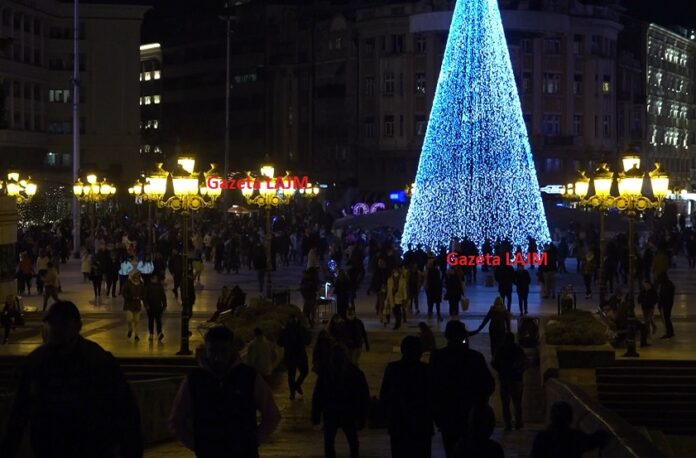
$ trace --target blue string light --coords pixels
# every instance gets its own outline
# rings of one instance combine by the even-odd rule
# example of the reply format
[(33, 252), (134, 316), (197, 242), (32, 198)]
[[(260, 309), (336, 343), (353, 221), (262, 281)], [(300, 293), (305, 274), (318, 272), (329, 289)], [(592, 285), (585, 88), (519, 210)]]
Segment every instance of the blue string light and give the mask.
[(433, 248), (449, 246), (451, 239), (469, 237), (480, 249), (485, 240), (507, 239), (516, 247), (528, 248), (528, 236), (533, 238), (541, 245), (551, 241), (529, 142), (508, 52), (497, 0), (458, 0), (454, 12), (433, 105), (421, 154), (412, 200), (408, 212), (401, 244), (404, 250), (410, 244)]

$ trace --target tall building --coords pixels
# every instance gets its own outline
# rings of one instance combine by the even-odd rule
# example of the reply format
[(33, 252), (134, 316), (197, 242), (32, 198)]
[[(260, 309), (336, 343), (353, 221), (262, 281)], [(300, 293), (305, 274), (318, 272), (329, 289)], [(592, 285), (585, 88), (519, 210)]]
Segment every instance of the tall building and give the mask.
[(139, 101), (140, 109), (140, 138), (141, 142), (139, 152), (144, 159), (152, 159), (147, 162), (156, 162), (163, 157), (161, 132), (162, 112), (162, 55), (160, 43), (148, 43), (140, 46), (140, 57), (141, 63), (139, 79), (141, 88)]
[[(11, 38), (11, 43), (0, 54), (0, 78), (6, 96), (5, 105), (6, 128), (0, 131), (0, 169), (13, 166), (35, 177), (69, 182), (72, 168), (72, 109), (71, 82), (73, 70), (73, 5), (52, 0), (18, 1), (2, 0), (0, 4), (0, 38)], [(133, 173), (137, 168), (139, 143), (138, 81), (140, 29), (142, 19), (147, 7), (127, 5), (88, 5), (81, 7), (80, 50), (81, 89), (80, 94), (81, 167), (85, 169), (97, 169), (115, 180)]]
[[(631, 62), (632, 74), (630, 89), (634, 94), (639, 94), (640, 105), (636, 104), (633, 109), (636, 113), (633, 121), (637, 126), (637, 112), (641, 110), (645, 122), (641, 140), (645, 159), (661, 162), (670, 174), (672, 184), (676, 187), (689, 188), (696, 186), (696, 91), (696, 37), (693, 32), (677, 28), (670, 29), (653, 24), (628, 19), (626, 23), (626, 30), (622, 35), (622, 47), (626, 52), (619, 71), (626, 74), (626, 62)], [(635, 76), (640, 76), (639, 84), (635, 83)], [(627, 143), (624, 136), (622, 143)]]

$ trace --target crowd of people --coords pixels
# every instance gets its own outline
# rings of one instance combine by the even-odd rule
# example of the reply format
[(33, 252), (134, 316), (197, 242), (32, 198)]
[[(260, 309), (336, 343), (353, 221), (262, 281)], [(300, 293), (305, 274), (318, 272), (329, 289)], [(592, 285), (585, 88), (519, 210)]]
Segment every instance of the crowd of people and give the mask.
[[(78, 308), (72, 302), (58, 301), (45, 313), (46, 343), (32, 352), (22, 368), (20, 380), (0, 448), (3, 457), (18, 457), (24, 430), (30, 427), (32, 448), (36, 456), (69, 456), (142, 458), (144, 450), (139, 408), (116, 360), (99, 345), (80, 336), (82, 321)], [(503, 447), (491, 438), (495, 425), (495, 415), (488, 402), (495, 389), (495, 380), (482, 354), (468, 347), (469, 334), (463, 322), (452, 320), (445, 327), (446, 346), (430, 351), (429, 363), (423, 362), (423, 338), (408, 336), (401, 341), (401, 359), (386, 365), (377, 404), (384, 413), (393, 457), (429, 457), (436, 428), (440, 432), (447, 457), (503, 458)], [(258, 457), (258, 448), (277, 428), (282, 418), (264, 374), (242, 361), (234, 340), (234, 332), (225, 326), (215, 326), (206, 333), (204, 346), (198, 354), (199, 368), (192, 370), (181, 383), (168, 423), (178, 439), (198, 456), (213, 457), (221, 456)], [(316, 343), (326, 348), (314, 365), (317, 376), (312, 396), (311, 422), (323, 425), (325, 457), (336, 457), (335, 440), (338, 429), (344, 431), (352, 457), (359, 457), (359, 431), (367, 426), (372, 405), (366, 375), (351, 359), (348, 348), (329, 335), (319, 336)], [(531, 458), (571, 458), (606, 444), (612, 436), (604, 431), (588, 434), (571, 428), (572, 408), (564, 402), (552, 406), (550, 427), (536, 435), (531, 452)], [(513, 399), (516, 429), (522, 428), (520, 376), (525, 371), (526, 357), (514, 340), (514, 335), (507, 333), (503, 344), (494, 354), (493, 367), (498, 371), (506, 429), (513, 428), (508, 400)], [(294, 347), (303, 350), (310, 340), (306, 330), (300, 329), (296, 318), (291, 318), (278, 340), (288, 353), (285, 364), (299, 366), (308, 358), (292, 351)], [(293, 368), (288, 374), (292, 397), (303, 394), (302, 383), (308, 367), (304, 364), (297, 379)]]

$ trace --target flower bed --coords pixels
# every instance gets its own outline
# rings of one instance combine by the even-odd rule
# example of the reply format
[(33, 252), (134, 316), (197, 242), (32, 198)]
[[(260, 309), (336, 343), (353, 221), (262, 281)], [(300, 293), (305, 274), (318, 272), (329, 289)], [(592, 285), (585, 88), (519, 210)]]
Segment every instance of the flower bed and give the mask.
[(608, 342), (606, 326), (597, 320), (590, 311), (574, 310), (563, 314), (556, 318), (548, 320), (545, 324), (545, 329), (546, 343), (552, 345), (602, 345)]
[(236, 340), (243, 346), (253, 339), (253, 332), (256, 327), (260, 328), (263, 332), (267, 339), (274, 343), (277, 342), (280, 332), (287, 322), (290, 315), (294, 315), (298, 317), (300, 321), (304, 326), (308, 325), (307, 321), (302, 312), (297, 306), (291, 305), (278, 305), (274, 306), (271, 302), (264, 299), (252, 299), (250, 306), (237, 309), (233, 315), (224, 321), (224, 325), (230, 328), (234, 332)]

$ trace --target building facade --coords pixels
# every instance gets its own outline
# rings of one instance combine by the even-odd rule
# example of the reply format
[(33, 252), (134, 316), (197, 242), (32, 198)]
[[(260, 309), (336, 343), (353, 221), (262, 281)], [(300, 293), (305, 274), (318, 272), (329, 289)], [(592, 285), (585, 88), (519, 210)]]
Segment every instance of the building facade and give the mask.
[(139, 101), (140, 109), (140, 147), (139, 152), (142, 158), (154, 163), (163, 157), (161, 132), (162, 114), (162, 60), (161, 45), (157, 42), (140, 45), (140, 59), (141, 63), (139, 79), (141, 88)]
[[(69, 183), (72, 169), (72, 109), (71, 84), (73, 69), (73, 5), (51, 0), (0, 0), (0, 38), (11, 39), (4, 52), (0, 51), (0, 77), (5, 94), (5, 129), (0, 130), (0, 169), (13, 166), (36, 178)], [(83, 5), (81, 9), (80, 46), (80, 95), (81, 169), (94, 169), (116, 180), (132, 175), (138, 168), (138, 153), (140, 141), (138, 101), (140, 89), (138, 83), (140, 32), (142, 18), (147, 8), (139, 6), (115, 5)]]

